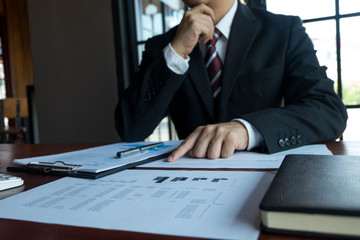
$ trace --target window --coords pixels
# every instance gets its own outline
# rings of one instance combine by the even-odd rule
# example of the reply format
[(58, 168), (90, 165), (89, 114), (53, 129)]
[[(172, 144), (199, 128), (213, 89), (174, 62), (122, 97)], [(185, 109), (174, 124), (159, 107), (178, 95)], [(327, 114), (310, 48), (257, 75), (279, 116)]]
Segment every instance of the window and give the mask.
[(4, 99), (6, 97), (5, 82), (5, 78), (4, 69), (3, 58), (2, 49), (1, 38), (0, 40), (0, 99)]
[(360, 126), (358, 123), (360, 120), (360, 77), (357, 73), (358, 65), (357, 58), (360, 54), (360, 37), (357, 30), (360, 23), (360, 0), (305, 0), (299, 1), (277, 0), (267, 0), (266, 4), (269, 11), (283, 14), (300, 16), (303, 20), (307, 32), (312, 40), (315, 47), (320, 64), (328, 67), (327, 73), (330, 78), (335, 81), (335, 89), (347, 107), (349, 116), (348, 125), (343, 136), (344, 140), (360, 140), (359, 134), (353, 134), (360, 131)]

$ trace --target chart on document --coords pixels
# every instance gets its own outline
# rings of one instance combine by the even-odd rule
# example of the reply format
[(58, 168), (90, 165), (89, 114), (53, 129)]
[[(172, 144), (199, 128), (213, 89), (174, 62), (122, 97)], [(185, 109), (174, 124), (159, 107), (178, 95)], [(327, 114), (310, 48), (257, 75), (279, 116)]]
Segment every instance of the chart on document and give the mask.
[(259, 233), (259, 227), (260, 223), (258, 205), (273, 177), (273, 173), (256, 172), (203, 171), (126, 170), (100, 179), (94, 180), (71, 178), (64, 178), (0, 201), (0, 217), (14, 219), (68, 225), (143, 232), (194, 237), (238, 239), (256, 239)]

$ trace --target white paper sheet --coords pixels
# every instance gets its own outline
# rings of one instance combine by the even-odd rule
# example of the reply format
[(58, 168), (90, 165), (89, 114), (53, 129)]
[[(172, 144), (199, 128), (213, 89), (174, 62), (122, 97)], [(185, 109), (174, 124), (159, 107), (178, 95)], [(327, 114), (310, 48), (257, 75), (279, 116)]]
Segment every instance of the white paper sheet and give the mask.
[(76, 170), (93, 173), (97, 173), (125, 165), (131, 163), (139, 161), (170, 152), (177, 148), (180, 143), (179, 141), (166, 141), (164, 145), (147, 151), (124, 158), (117, 158), (116, 155), (117, 152), (149, 144), (152, 142), (117, 143), (93, 148), (63, 153), (38, 157), (19, 159), (15, 159), (14, 163), (21, 165), (25, 165), (31, 162), (38, 162), (51, 163), (60, 162), (50, 166), (63, 166), (62, 162), (74, 165), (82, 165)]
[(258, 206), (275, 173), (270, 172), (201, 171), (200, 171), (127, 170), (96, 180), (92, 180), (67, 177), (19, 194), (0, 201), (0, 218), (4, 218), (58, 224), (98, 228), (183, 236), (219, 239), (244, 239), (249, 240), (258, 238), (260, 219)]
[(211, 160), (207, 159), (196, 159), (184, 156), (177, 161), (171, 163), (165, 162), (165, 159), (160, 160), (139, 166), (139, 167), (154, 168), (181, 168), (204, 169), (278, 169), (286, 155), (291, 154), (307, 154), (328, 155), (332, 155), (331, 151), (325, 145), (319, 144), (317, 145), (312, 145), (304, 146), (297, 148), (273, 154), (258, 153), (245, 151), (238, 151), (233, 154), (230, 158), (222, 159)]

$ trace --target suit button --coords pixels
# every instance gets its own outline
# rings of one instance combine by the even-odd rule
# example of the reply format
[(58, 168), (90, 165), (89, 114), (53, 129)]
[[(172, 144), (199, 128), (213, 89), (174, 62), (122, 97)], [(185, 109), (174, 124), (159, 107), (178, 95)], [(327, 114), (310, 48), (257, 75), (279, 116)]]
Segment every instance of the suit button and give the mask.
[(284, 141), (286, 146), (290, 146), (291, 145), (290, 142), (289, 138), (285, 138)]
[(285, 143), (283, 139), (280, 139), (278, 143), (281, 148), (284, 148), (285, 147)]
[(296, 139), (298, 143), (302, 143), (302, 140), (301, 135), (298, 135), (296, 138)]
[(290, 139), (292, 145), (295, 145), (296, 143), (296, 137), (294, 136), (293, 135)]
[(147, 101), (151, 100), (152, 96), (151, 93), (148, 92), (144, 99), (144, 102), (149, 102)]

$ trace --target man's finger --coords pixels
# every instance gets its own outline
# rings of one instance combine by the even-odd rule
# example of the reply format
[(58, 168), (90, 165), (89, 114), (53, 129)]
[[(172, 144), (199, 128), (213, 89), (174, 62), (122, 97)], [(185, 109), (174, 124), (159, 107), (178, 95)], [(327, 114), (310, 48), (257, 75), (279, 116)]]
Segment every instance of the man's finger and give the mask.
[(222, 158), (226, 158), (231, 157), (235, 150), (235, 143), (233, 142), (228, 142), (224, 141), (222, 146), (221, 151), (220, 157)]
[(184, 155), (194, 147), (198, 138), (199, 132), (197, 131), (195, 131), (187, 137), (180, 145), (179, 147), (170, 154), (166, 160), (168, 162), (174, 162)]
[(201, 4), (191, 9), (191, 11), (198, 12), (200, 12), (209, 16), (210, 16), (213, 22), (215, 21), (215, 15), (213, 10), (208, 6), (204, 4)]
[(197, 139), (197, 140), (191, 152), (192, 153), (192, 157), (199, 158), (206, 158), (210, 142), (211, 142), (214, 137), (214, 126), (212, 125), (207, 125), (199, 129), (199, 133)]
[(177, 161), (180, 157), (184, 156), (187, 152), (191, 150), (193, 146), (189, 143), (184, 141), (179, 147), (170, 154), (166, 160), (168, 162), (173, 162)]
[(217, 138), (215, 137), (210, 141), (207, 152), (207, 157), (210, 159), (216, 159), (220, 157), (222, 149), (223, 141), (221, 137)]

